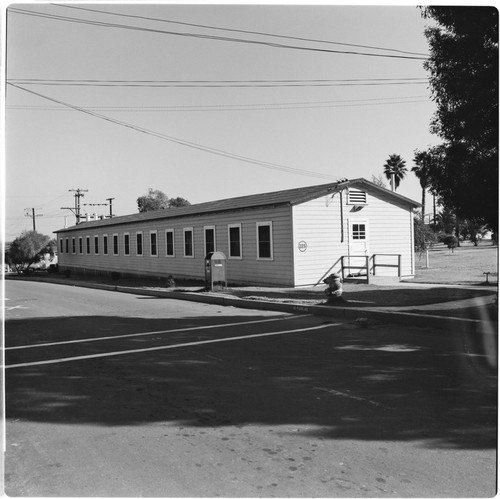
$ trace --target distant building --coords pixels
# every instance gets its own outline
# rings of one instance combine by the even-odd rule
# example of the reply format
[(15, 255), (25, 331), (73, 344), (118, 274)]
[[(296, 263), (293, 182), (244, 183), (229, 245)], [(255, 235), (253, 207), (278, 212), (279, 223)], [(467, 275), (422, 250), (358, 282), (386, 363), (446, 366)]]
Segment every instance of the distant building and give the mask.
[(205, 255), (219, 250), (227, 256), (227, 276), (230, 284), (297, 287), (318, 284), (333, 271), (343, 272), (345, 277), (359, 274), (373, 276), (413, 277), (414, 273), (413, 209), (420, 205), (416, 202), (360, 178), (321, 185), (233, 198), (181, 207), (85, 222), (57, 231), (59, 271), (69, 270), (76, 273), (107, 274), (114, 272), (129, 276), (205, 279)]

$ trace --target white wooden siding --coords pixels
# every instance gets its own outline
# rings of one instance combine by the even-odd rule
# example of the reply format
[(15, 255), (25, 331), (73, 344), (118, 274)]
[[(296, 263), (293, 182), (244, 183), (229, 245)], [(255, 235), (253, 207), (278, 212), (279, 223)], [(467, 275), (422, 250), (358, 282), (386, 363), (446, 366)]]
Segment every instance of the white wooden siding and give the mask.
[[(228, 257), (228, 225), (241, 223), (242, 259), (227, 260), (227, 280), (232, 283), (293, 286), (292, 238), (291, 209), (288, 205), (275, 208), (247, 209), (232, 213), (221, 213), (171, 219), (167, 219), (100, 227), (95, 225), (85, 230), (85, 222), (74, 231), (57, 234), (59, 238), (99, 235), (100, 254), (74, 254), (63, 251), (59, 256), (59, 265), (61, 270), (70, 269), (105, 273), (115, 271), (133, 275), (165, 277), (172, 274), (176, 278), (189, 278), (204, 279), (204, 250), (205, 246), (204, 227), (215, 226), (216, 248)], [(273, 260), (258, 260), (256, 223), (272, 221)], [(184, 229), (193, 227), (194, 258), (184, 258)], [(166, 257), (166, 243), (164, 235), (166, 230), (174, 230), (175, 257)], [(157, 257), (150, 257), (150, 231), (157, 231)], [(143, 232), (143, 256), (137, 256), (136, 251), (136, 232)], [(123, 233), (130, 233), (130, 256), (124, 256)], [(112, 255), (113, 241), (111, 234), (119, 234), (119, 255)], [(102, 238), (103, 234), (108, 234), (108, 255), (104, 255)]]
[[(393, 204), (384, 199), (379, 193), (373, 194), (367, 191), (367, 204), (360, 208), (347, 204), (346, 192), (342, 194), (343, 206), (343, 228), (341, 223), (340, 194), (322, 197), (293, 207), (295, 286), (322, 284), (322, 279), (333, 272), (341, 270), (340, 257), (349, 255), (349, 224), (366, 221), (368, 230), (368, 244), (370, 257), (374, 254), (401, 254), (402, 276), (414, 276), (413, 225), (411, 209), (406, 206)], [(397, 276), (397, 268), (379, 267), (375, 272), (381, 276)], [(377, 263), (397, 264), (397, 257), (379, 257), (375, 258)], [(306, 251), (299, 251), (299, 245), (303, 241), (307, 246)]]

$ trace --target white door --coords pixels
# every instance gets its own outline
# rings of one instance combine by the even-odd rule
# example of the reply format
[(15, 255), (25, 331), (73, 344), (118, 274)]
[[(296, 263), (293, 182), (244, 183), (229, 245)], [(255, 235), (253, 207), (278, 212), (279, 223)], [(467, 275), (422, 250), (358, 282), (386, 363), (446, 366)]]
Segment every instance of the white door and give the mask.
[(349, 253), (348, 265), (353, 266), (348, 271), (348, 273), (353, 275), (358, 274), (362, 274), (366, 275), (366, 256), (369, 256), (369, 241), (368, 220), (349, 219), (349, 246), (348, 255)]

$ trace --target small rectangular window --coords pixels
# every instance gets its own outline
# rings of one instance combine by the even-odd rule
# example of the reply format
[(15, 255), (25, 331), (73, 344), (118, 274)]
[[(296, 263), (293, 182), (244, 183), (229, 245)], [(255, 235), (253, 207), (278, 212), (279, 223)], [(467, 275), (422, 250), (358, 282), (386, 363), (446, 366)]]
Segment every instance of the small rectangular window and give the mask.
[(124, 254), (126, 255), (130, 255), (130, 237), (129, 233), (125, 233), (124, 236)]
[(119, 253), (119, 247), (118, 234), (113, 234), (113, 253), (114, 255), (118, 255)]
[(352, 224), (352, 239), (355, 240), (365, 240), (366, 238), (366, 225), (364, 224)]
[(233, 225), (228, 225), (228, 234), (229, 258), (242, 258), (242, 251), (241, 246), (242, 248), (241, 233), (241, 224), (237, 224)]
[[(75, 254), (76, 252), (76, 241), (74, 237), (72, 239), (72, 253)], [(81, 241), (81, 238), (79, 238), (79, 241)], [(80, 252), (81, 253), (82, 253), (81, 249)]]
[(90, 236), (86, 236), (86, 254), (90, 254), (91, 252)]
[(165, 234), (166, 250), (166, 256), (171, 257), (175, 256), (174, 235), (174, 230), (166, 230)]
[(207, 255), (211, 252), (215, 252), (216, 250), (215, 237), (215, 228), (214, 226), (210, 226), (208, 227), (204, 227), (205, 249), (205, 255)]
[(191, 228), (185, 228), (184, 231), (184, 256), (187, 257), (194, 257), (194, 248), (193, 233), (193, 229)]
[(103, 253), (104, 255), (108, 255), (108, 235), (106, 234), (104, 235), (103, 236)]
[(136, 235), (136, 253), (138, 256), (142, 256), (143, 254), (143, 236), (142, 232), (137, 232)]
[(151, 231), (150, 234), (150, 255), (153, 256), (157, 256), (158, 252), (157, 243), (157, 232), (155, 231)]
[(60, 253), (61, 253), (65, 252), (63, 250), (64, 248), (63, 241), (62, 237), (59, 241), (60, 245)]
[(264, 223), (257, 223), (257, 249), (258, 259), (272, 259), (273, 257), (272, 225), (271, 221)]
[(94, 254), (99, 254), (99, 238), (96, 234), (94, 237)]

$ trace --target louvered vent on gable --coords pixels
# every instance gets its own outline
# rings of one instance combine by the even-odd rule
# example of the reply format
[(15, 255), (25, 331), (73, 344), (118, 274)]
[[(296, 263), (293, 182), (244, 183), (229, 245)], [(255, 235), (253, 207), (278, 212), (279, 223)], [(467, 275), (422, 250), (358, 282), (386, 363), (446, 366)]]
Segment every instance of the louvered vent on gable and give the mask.
[(357, 205), (366, 205), (367, 203), (367, 193), (364, 191), (356, 189), (349, 188), (348, 191), (348, 197), (347, 202), (348, 204)]

